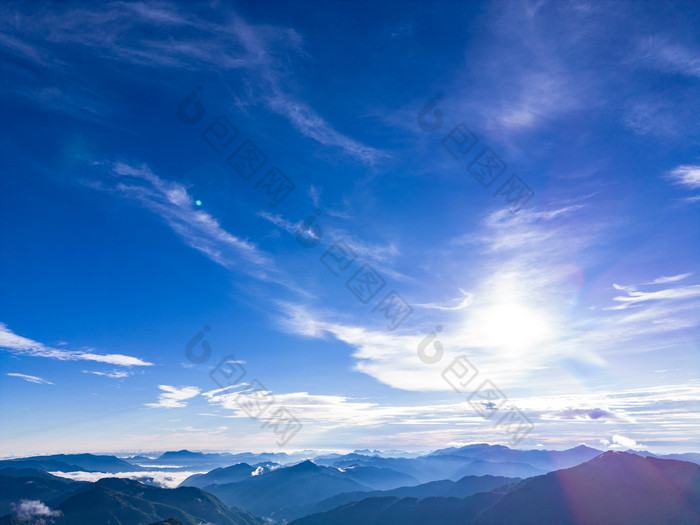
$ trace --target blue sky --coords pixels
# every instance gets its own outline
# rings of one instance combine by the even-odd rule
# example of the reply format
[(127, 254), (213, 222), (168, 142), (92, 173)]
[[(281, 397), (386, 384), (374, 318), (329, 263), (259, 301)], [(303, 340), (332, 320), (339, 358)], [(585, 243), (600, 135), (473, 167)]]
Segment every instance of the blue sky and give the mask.
[[(0, 440), (3, 456), (51, 452), (190, 449), (265, 450), (383, 448), (426, 449), (471, 442), (510, 443), (510, 433), (474, 410), (487, 405), (473, 397), (487, 380), (508, 397), (500, 410), (519, 409), (533, 424), (517, 446), (643, 448), (660, 452), (700, 450), (700, 378), (698, 374), (700, 165), (700, 15), (693, 2), (330, 3), (326, 2), (147, 3), (110, 2), (27, 5), (7, 2), (0, 10), (3, 106), (0, 148), (0, 280)], [(456, 361), (479, 369), (472, 381), (455, 391), (443, 377)], [(271, 418), (282, 408), (302, 426), (282, 445)], [(256, 171), (235, 171), (250, 143), (267, 159)], [(396, 292), (411, 312), (398, 325), (384, 314)], [(247, 372), (235, 385), (214, 382), (222, 366)], [(242, 407), (257, 401), (269, 409), (255, 420)], [(421, 359), (417, 351), (421, 342), (443, 355)], [(196, 362), (185, 355), (191, 341)], [(182, 103), (192, 94), (199, 105)]]

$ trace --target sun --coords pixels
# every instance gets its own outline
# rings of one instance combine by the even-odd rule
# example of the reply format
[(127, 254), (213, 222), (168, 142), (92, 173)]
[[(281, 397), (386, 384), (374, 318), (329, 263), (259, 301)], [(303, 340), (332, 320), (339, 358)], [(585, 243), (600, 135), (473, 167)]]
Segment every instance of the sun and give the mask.
[(531, 347), (551, 337), (551, 329), (546, 317), (543, 313), (517, 303), (501, 303), (488, 306), (477, 315), (472, 325), (477, 337), (485, 346), (509, 349), (519, 349)]

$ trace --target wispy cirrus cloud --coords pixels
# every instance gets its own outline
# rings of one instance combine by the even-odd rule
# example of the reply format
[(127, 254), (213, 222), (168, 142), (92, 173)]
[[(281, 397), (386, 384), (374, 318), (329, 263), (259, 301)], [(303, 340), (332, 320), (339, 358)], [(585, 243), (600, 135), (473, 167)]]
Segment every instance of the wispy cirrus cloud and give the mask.
[[(75, 65), (76, 45), (88, 57), (109, 59), (140, 67), (214, 72), (223, 76), (232, 71), (245, 75), (247, 91), (247, 104), (261, 102), (269, 110), (285, 118), (301, 134), (326, 146), (334, 147), (361, 162), (370, 164), (387, 155), (338, 131), (305, 101), (296, 96), (288, 89), (294, 74), (286, 64), (305, 59), (301, 36), (294, 29), (263, 24), (250, 24), (230, 8), (207, 12), (206, 8), (188, 13), (175, 3), (165, 2), (150, 4), (140, 2), (128, 3), (112, 1), (86, 9), (66, 6), (50, 7), (39, 11), (14, 8), (11, 16), (5, 16), (0, 24), (0, 49), (44, 66), (48, 63), (63, 77), (79, 77), (79, 66)], [(86, 98), (83, 88), (83, 101), (74, 107), (102, 106), (101, 97), (92, 93)], [(57, 95), (68, 111), (76, 109), (65, 100), (70, 94)], [(63, 46), (72, 45), (70, 54), (61, 54)], [(40, 91), (31, 95), (37, 100)], [(48, 61), (48, 56), (61, 58)], [(72, 91), (82, 87), (77, 84)]]
[(340, 133), (331, 126), (306, 103), (291, 98), (285, 93), (275, 86), (266, 100), (268, 107), (274, 111), (286, 117), (296, 129), (306, 136), (318, 141), (321, 145), (338, 147), (351, 156), (356, 158), (367, 164), (372, 164), (381, 158), (389, 155), (375, 148), (367, 146)]
[(53, 385), (54, 383), (50, 381), (44, 379), (40, 377), (29, 375), (18, 373), (8, 373), (5, 375), (13, 377), (17, 377), (26, 381), (38, 384), (48, 384)]
[(115, 370), (108, 372), (83, 370), (83, 373), (96, 375), (116, 379), (120, 379), (128, 377), (134, 374), (130, 371), (120, 370)]
[[(426, 435), (432, 435), (434, 439), (444, 439), (445, 432), (478, 440), (478, 435), (494, 423), (482, 419), (461, 396), (443, 401), (419, 404), (401, 404), (370, 399), (339, 395), (323, 395), (304, 392), (275, 393), (268, 391), (247, 392), (247, 385), (239, 384), (232, 390), (228, 388), (208, 393), (208, 403), (221, 409), (206, 416), (228, 418), (249, 418), (242, 406), (263, 406), (267, 403), (285, 407), (302, 423), (311, 425), (319, 432), (341, 429), (374, 428), (371, 439), (381, 441), (383, 428), (392, 429), (388, 435), (406, 444), (420, 444)], [(683, 429), (688, 424), (700, 419), (697, 413), (699, 386), (696, 381), (691, 383), (618, 391), (602, 391), (568, 394), (510, 397), (508, 402), (523, 410), (535, 424), (532, 439), (547, 439), (552, 440), (552, 436), (565, 436), (564, 441), (578, 438), (594, 442), (600, 439), (601, 434), (619, 436), (637, 431), (642, 427), (651, 441), (658, 442)], [(605, 444), (635, 448), (623, 439), (614, 439)], [(663, 421), (667, 430), (652, 430), (658, 421)], [(397, 433), (397, 424), (407, 430)], [(498, 442), (499, 436), (493, 434), (492, 439)], [(260, 416), (265, 421), (270, 414)]]
[[(324, 239), (342, 240), (359, 257), (370, 259), (378, 263), (385, 263), (397, 256), (401, 253), (399, 249), (394, 243), (382, 244), (368, 242), (358, 239), (356, 235), (344, 229), (326, 224), (322, 229), (322, 235)], [(290, 234), (296, 235), (302, 225), (303, 221), (292, 222), (285, 218), (280, 214), (273, 214), (263, 210), (258, 212), (258, 216), (264, 219)], [(401, 279), (406, 279), (406, 277), (396, 273), (390, 269), (383, 267), (386, 272)], [(313, 232), (310, 230), (302, 233), (313, 236)]]
[(459, 287), (462, 296), (453, 300), (451, 305), (445, 305), (434, 303), (414, 304), (414, 306), (421, 308), (436, 310), (448, 311), (461, 310), (473, 303), (473, 295)]
[[(412, 424), (416, 425), (437, 424), (460, 421), (478, 420), (473, 414), (465, 414), (465, 406), (461, 403), (448, 403), (437, 405), (390, 405), (344, 396), (311, 394), (307, 392), (277, 393), (266, 391), (248, 392), (247, 391), (222, 393), (210, 396), (209, 403), (233, 412), (229, 415), (224, 413), (225, 417), (245, 418), (249, 416), (241, 406), (254, 406), (256, 402), (263, 406), (268, 402), (285, 407), (301, 421), (313, 424), (315, 428), (322, 428), (326, 430), (333, 428), (348, 427), (376, 426), (386, 424)], [(272, 414), (266, 414), (262, 419), (270, 418)]]
[(127, 367), (138, 366), (151, 366), (154, 364), (138, 358), (121, 354), (99, 354), (92, 351), (81, 351), (52, 348), (41, 343), (16, 334), (9, 329), (4, 324), (0, 323), (0, 348), (4, 349), (14, 354), (18, 355), (47, 358), (66, 361), (74, 361), (78, 360), (98, 362)]
[(700, 285), (695, 285), (681, 286), (651, 291), (639, 291), (637, 287), (658, 284), (665, 284), (682, 279), (692, 274), (688, 273), (677, 276), (670, 277), (662, 277), (651, 282), (638, 285), (624, 285), (612, 284), (616, 290), (624, 291), (626, 295), (621, 295), (613, 297), (614, 302), (622, 303), (615, 306), (607, 307), (608, 310), (620, 310), (632, 307), (641, 304), (649, 302), (684, 300), (700, 297)]
[(700, 77), (700, 52), (691, 49), (681, 44), (672, 42), (667, 38), (657, 36), (651, 36), (641, 40), (637, 48), (637, 54), (636, 58), (640, 63), (663, 72), (693, 77)]
[(158, 385), (161, 391), (157, 403), (147, 403), (144, 405), (153, 408), (179, 408), (187, 406), (186, 401), (199, 395), (201, 391), (198, 387), (190, 386), (180, 387), (176, 387), (168, 385)]
[[(616, 283), (612, 283), (612, 288), (619, 291), (623, 291), (631, 295), (635, 294), (640, 294), (644, 296), (644, 292), (639, 292), (639, 287), (646, 287), (661, 284), (667, 284), (679, 281), (688, 276), (692, 275), (692, 273), (686, 273), (678, 276), (664, 277), (657, 278), (652, 281), (636, 284), (621, 285)], [(661, 292), (666, 293), (673, 290), (682, 290), (686, 287), (678, 287), (676, 288), (670, 288), (665, 290), (661, 290)], [(621, 298), (617, 297), (613, 300), (627, 300), (627, 298)], [(689, 288), (693, 288), (692, 284)]]
[[(487, 14), (493, 33), (478, 43), (478, 52), (473, 54), (476, 59), (467, 66), (470, 72), (470, 96), (465, 96), (459, 103), (467, 106), (481, 118), (483, 126), (502, 133), (526, 131), (540, 128), (581, 109), (595, 105), (599, 81), (588, 69), (572, 67), (569, 57), (580, 53), (582, 48), (601, 29), (592, 25), (587, 14), (566, 3), (540, 2), (536, 3), (509, 3), (505, 5), (493, 5)], [(551, 28), (554, 23), (566, 26), (566, 30), (552, 32)], [(510, 80), (506, 83), (498, 81), (505, 73)]]
[(202, 210), (196, 209), (193, 199), (185, 186), (177, 182), (167, 180), (153, 173), (147, 165), (132, 165), (121, 162), (97, 162), (93, 164), (102, 168), (105, 176), (100, 181), (88, 183), (95, 188), (113, 193), (139, 202), (146, 208), (164, 220), (172, 230), (176, 232), (187, 245), (199, 251), (214, 262), (232, 271), (243, 272), (260, 280), (279, 284), (293, 290), (300, 291), (290, 278), (284, 276), (271, 257), (252, 242), (234, 235), (225, 230), (216, 218)]
[[(314, 230), (318, 227), (317, 223), (305, 231), (301, 230), (304, 221), (293, 222), (285, 218), (280, 214), (273, 214), (263, 210), (258, 212), (258, 216), (271, 223), (291, 235), (296, 235), (300, 233), (307, 238), (313, 238), (321, 242), (330, 240), (341, 245), (347, 246), (358, 260), (371, 261), (378, 272), (398, 281), (410, 281), (411, 277), (395, 270), (390, 263), (400, 255), (401, 251), (394, 242), (381, 243), (371, 242), (361, 239), (357, 235), (346, 229), (325, 223), (320, 230)], [(342, 217), (335, 217), (339, 221), (346, 220)]]
[(692, 275), (692, 271), (688, 273), (686, 273), (670, 276), (663, 276), (656, 278), (650, 282), (643, 284), (663, 284), (680, 281)]
[(544, 419), (561, 420), (575, 420), (579, 421), (594, 420), (601, 420), (624, 421), (632, 422), (631, 418), (623, 417), (607, 409), (599, 408), (567, 408), (565, 409), (545, 414), (541, 417)]
[(692, 190), (700, 188), (700, 165), (682, 165), (675, 168), (668, 173), (667, 178), (676, 184), (680, 185)]

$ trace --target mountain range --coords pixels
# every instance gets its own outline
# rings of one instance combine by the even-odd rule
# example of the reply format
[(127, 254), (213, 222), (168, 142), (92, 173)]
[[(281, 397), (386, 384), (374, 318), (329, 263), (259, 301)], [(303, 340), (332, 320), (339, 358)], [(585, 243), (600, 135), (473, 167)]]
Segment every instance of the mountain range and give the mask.
[[(692, 462), (658, 457), (648, 452), (603, 452), (582, 445), (565, 451), (515, 450), (500, 446), (479, 444), (443, 449), (413, 457), (394, 457), (374, 451), (356, 451), (350, 454), (312, 454), (316, 460), (289, 463), (294, 455), (264, 454), (220, 454), (218, 461), (228, 455), (253, 459), (205, 470), (212, 454), (178, 451), (153, 458), (153, 470), (161, 459), (172, 463), (169, 469), (181, 469), (186, 461), (196, 473), (184, 480), (178, 488), (168, 489), (124, 478), (142, 472), (124, 458), (86, 454), (39, 456), (0, 461), (0, 524), (39, 523), (60, 525), (80, 523), (125, 525), (178, 524), (248, 525), (293, 523), (297, 525), (330, 524), (382, 525), (431, 523), (473, 525), (519, 524), (603, 525), (700, 524), (700, 466)], [(61, 476), (70, 471), (110, 474), (110, 469), (122, 477), (105, 477), (94, 482), (76, 482)], [(521, 476), (496, 476), (492, 472), (520, 472)], [(693, 453), (674, 456), (698, 460)], [(282, 465), (268, 459), (284, 460)]]
[(308, 460), (297, 465), (272, 471), (262, 476), (255, 476), (242, 481), (223, 484), (214, 484), (204, 488), (215, 495), (226, 504), (243, 508), (257, 515), (270, 516), (283, 509), (311, 503), (342, 492), (359, 491), (369, 491), (370, 488), (353, 480), (350, 475), (335, 468), (320, 466)]
[(369, 498), (392, 497), (402, 498), (411, 497), (419, 499), (438, 496), (463, 498), (481, 492), (487, 492), (518, 482), (518, 478), (488, 476), (467, 476), (455, 482), (450, 480), (435, 481), (413, 486), (405, 486), (389, 490), (365, 492), (344, 492), (312, 504), (288, 509), (277, 514), (278, 517), (289, 520), (330, 510), (352, 502)]
[(79, 454), (56, 454), (58, 455), (38, 456), (34, 456), (25, 458), (4, 460), (0, 461), (0, 469), (7, 467), (20, 468), (32, 468), (47, 471), (70, 472), (78, 471), (114, 473), (131, 472), (147, 470), (116, 457), (109, 455)]
[[(262, 521), (242, 510), (228, 507), (211, 494), (194, 487), (185, 487), (174, 489), (162, 489), (131, 480), (114, 478), (106, 478), (93, 483), (70, 483), (63, 487), (48, 487), (48, 492), (37, 491), (32, 487), (39, 478), (23, 477), (7, 478), (13, 480), (12, 484), (3, 484), (3, 500), (7, 499), (5, 489), (11, 486), (12, 496), (18, 500), (13, 509), (34, 510), (36, 518), (46, 518), (56, 525), (97, 524), (146, 524), (177, 517), (184, 525), (199, 525), (203, 523), (212, 523), (218, 525), (262, 525)], [(0, 518), (0, 525), (27, 523), (20, 511)]]
[(259, 475), (268, 471), (277, 466), (277, 464), (271, 463), (257, 464), (252, 466), (246, 463), (240, 463), (227, 467), (222, 467), (216, 468), (207, 473), (191, 475), (178, 485), (181, 486), (192, 486), (200, 488), (215, 484), (222, 484), (231, 483), (247, 479), (254, 475)]
[(693, 463), (647, 457), (623, 452), (608, 451), (581, 465), (530, 478), (511, 486), (463, 498), (435, 497), (422, 499), (391, 497), (373, 497), (350, 503), (329, 511), (311, 515), (294, 521), (289, 525), (348, 525), (361, 523), (365, 525), (421, 525), (427, 523), (440, 523), (444, 525), (537, 525), (546, 524), (569, 525), (697, 525), (700, 521), (700, 467)]

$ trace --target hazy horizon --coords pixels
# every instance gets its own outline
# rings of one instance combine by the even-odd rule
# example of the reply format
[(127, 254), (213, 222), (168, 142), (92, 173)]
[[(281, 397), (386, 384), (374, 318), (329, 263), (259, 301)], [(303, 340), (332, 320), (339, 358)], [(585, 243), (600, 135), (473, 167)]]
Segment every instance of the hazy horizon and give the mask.
[[(501, 443), (475, 442), (473, 443), (449, 443), (444, 446), (437, 446), (432, 448), (410, 449), (395, 449), (371, 447), (354, 448), (304, 449), (290, 449), (281, 447), (276, 449), (200, 449), (191, 447), (163, 449), (92, 449), (88, 448), (74, 449), (48, 449), (17, 454), (0, 456), (0, 459), (14, 459), (35, 456), (65, 454), (78, 454), (85, 453), (99, 455), (113, 455), (121, 458), (142, 455), (147, 456), (152, 455), (156, 457), (166, 452), (175, 452), (183, 450), (200, 453), (222, 453), (239, 454), (250, 453), (254, 454), (271, 453), (284, 453), (292, 456), (304, 453), (312, 453), (319, 455), (336, 453), (341, 454), (348, 454), (360, 450), (376, 451), (389, 455), (398, 456), (402, 453), (413, 454), (423, 454), (450, 447), (458, 448), (464, 446), (481, 444), (498, 445)], [(604, 452), (608, 450), (627, 451), (632, 449), (619, 445), (612, 447), (597, 446), (582, 442), (571, 446), (553, 447), (536, 446), (532, 448), (516, 447), (507, 447), (516, 450), (553, 450), (563, 451), (582, 445)], [(700, 447), (683, 449), (652, 450), (648, 447), (643, 449), (638, 447), (637, 450), (662, 455), (679, 453), (700, 453)]]

